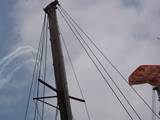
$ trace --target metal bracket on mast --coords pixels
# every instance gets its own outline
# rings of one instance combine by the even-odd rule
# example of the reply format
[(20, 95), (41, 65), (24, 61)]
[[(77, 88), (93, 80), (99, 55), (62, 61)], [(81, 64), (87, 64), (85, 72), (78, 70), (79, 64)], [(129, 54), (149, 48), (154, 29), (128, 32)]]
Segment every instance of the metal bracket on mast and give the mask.
[[(49, 88), (57, 93), (58, 93), (57, 89), (56, 89), (47, 83), (40, 79), (38, 79), (38, 81)], [(56, 98), (58, 96), (49, 96), (45, 97), (41, 97), (33, 98), (33, 100), (47, 99), (50, 98)], [(85, 100), (75, 97), (71, 96), (69, 96), (69, 98), (80, 102), (85, 102)]]
[(40, 79), (38, 79), (38, 81), (46, 86), (56, 92), (57, 92), (57, 89), (56, 89), (42, 80)]

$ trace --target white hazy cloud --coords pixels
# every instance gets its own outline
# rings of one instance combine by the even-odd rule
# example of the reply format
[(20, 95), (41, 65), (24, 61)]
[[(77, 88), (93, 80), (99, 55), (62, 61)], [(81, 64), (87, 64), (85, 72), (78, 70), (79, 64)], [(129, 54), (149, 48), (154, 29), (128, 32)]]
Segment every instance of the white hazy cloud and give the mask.
[[(59, 2), (72, 14), (72, 15), (87, 32), (91, 35), (95, 42), (103, 51), (113, 62), (125, 76), (127, 78), (134, 69), (141, 64), (159, 64), (160, 41), (156, 40), (157, 36), (159, 36), (160, 26), (160, 7), (159, 9), (160, 1), (158, 0), (151, 1), (149, 0), (141, 0), (137, 1), (136, 5), (132, 2), (129, 4), (124, 4), (124, 0), (110, 0), (90, 1), (92, 0), (85, 1), (75, 0), (67, 1), (63, 0)], [(75, 66), (81, 85), (85, 93), (86, 98), (89, 110), (91, 113), (91, 120), (104, 120), (108, 119), (113, 120), (128, 120), (129, 118), (109, 89), (102, 80), (100, 76), (95, 69), (83, 52), (80, 52), (74, 56), (75, 58), (73, 62)], [(23, 1), (19, 0), (15, 6), (14, 10), (12, 14), (16, 27), (14, 33), (20, 35), (20, 39), (19, 42), (24, 44), (26, 43), (33, 46), (33, 47), (37, 46), (37, 41), (39, 40), (42, 24), (44, 13), (42, 9), (49, 1), (28, 0), (28, 2)], [(131, 90), (116, 73), (112, 71), (112, 70), (104, 60), (102, 60), (106, 67), (116, 80), (120, 87), (124, 92), (130, 101), (134, 106), (143, 119), (147, 120), (151, 120), (151, 113), (148, 109), (143, 103)], [(136, 86), (138, 91), (146, 100), (151, 105), (151, 87), (148, 85)], [(81, 111), (84, 110), (83, 105), (73, 101), (74, 114), (77, 120), (86, 119), (85, 113)], [(79, 96), (78, 91), (75, 84), (70, 79), (69, 83), (70, 93)], [(133, 113), (129, 107), (127, 107), (133, 115), (134, 120), (138, 120)], [(74, 50), (78, 47), (72, 46)]]

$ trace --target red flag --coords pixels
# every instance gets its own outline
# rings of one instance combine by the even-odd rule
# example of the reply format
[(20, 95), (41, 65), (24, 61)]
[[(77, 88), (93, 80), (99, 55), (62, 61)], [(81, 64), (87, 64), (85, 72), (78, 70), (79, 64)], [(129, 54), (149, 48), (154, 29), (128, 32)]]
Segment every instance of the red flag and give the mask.
[(154, 86), (160, 86), (160, 65), (142, 65), (138, 67), (129, 77), (129, 85), (143, 84), (146, 83), (150, 84)]

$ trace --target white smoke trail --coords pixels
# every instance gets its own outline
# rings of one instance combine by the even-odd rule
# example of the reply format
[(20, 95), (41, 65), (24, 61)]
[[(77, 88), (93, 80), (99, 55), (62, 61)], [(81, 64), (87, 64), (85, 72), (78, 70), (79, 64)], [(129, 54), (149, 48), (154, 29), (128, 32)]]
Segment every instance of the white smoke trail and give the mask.
[(22, 46), (18, 48), (14, 51), (2, 59), (0, 61), (0, 65), (1, 65), (5, 62), (7, 61), (5, 60), (12, 59), (13, 56), (14, 58), (15, 54), (16, 56), (19, 51), (24, 51), (30, 49), (35, 50), (30, 46)]
[[(36, 61), (32, 59), (28, 59), (30, 60), (27, 60), (18, 65), (13, 71), (9, 73), (6, 77), (1, 79), (0, 81), (0, 88), (1, 88), (7, 83), (10, 81), (14, 74), (26, 64), (31, 63), (29, 62), (34, 62)], [(1, 78), (1, 74), (0, 77)]]
[(21, 55), (31, 52), (35, 52), (35, 50), (30, 46), (24, 46), (17, 48), (17, 49), (5, 57), (1, 60), (0, 61), (0, 74), (3, 72), (7, 65), (8, 65), (16, 58)]

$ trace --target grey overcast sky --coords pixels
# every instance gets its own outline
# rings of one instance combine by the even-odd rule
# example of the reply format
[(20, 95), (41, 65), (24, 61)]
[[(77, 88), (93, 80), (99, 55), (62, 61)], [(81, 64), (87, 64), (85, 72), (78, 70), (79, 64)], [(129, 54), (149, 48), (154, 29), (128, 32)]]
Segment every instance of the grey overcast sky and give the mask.
[[(160, 49), (160, 40), (156, 38), (160, 36), (160, 0), (72, 0), (68, 1), (64, 0), (60, 0), (60, 4), (66, 9), (79, 24), (93, 39), (93, 40), (99, 47), (110, 59), (121, 72), (127, 78), (133, 70), (142, 64), (160, 64), (160, 57), (159, 53)], [(1, 0), (0, 7), (0, 52), (0, 119), (5, 120), (23, 120), (25, 111), (29, 84), (31, 80), (33, 65), (33, 53), (37, 46), (39, 39), (44, 15), (43, 8), (53, 0)], [(70, 51), (76, 71), (79, 80), (85, 96), (92, 120), (128, 120), (130, 119), (117, 100), (109, 88), (98, 73), (95, 68), (76, 41), (69, 31), (66, 31), (62, 24), (60, 26), (64, 32), (64, 36)], [(99, 56), (101, 61), (108, 70), (114, 79), (143, 120), (151, 120), (151, 112), (124, 81), (120, 77), (103, 58)], [(152, 99), (152, 87), (146, 84), (144, 85), (135, 86), (135, 88), (138, 92), (147, 102), (150, 106)], [(87, 120), (86, 114), (84, 111), (84, 106), (83, 104), (72, 101), (73, 113), (75, 120)], [(73, 79), (73, 75), (68, 64), (66, 65), (67, 73), (70, 94), (76, 96), (80, 96), (77, 86)], [(132, 113), (134, 120), (139, 120), (131, 109), (120, 95), (117, 90), (116, 91), (126, 106), (130, 113)], [(51, 115), (51, 109), (46, 107), (47, 111), (45, 118), (49, 120), (53, 119)], [(158, 114), (160, 104), (156, 102), (157, 106), (157, 112)], [(60, 16), (59, 18), (60, 22), (62, 19)]]

